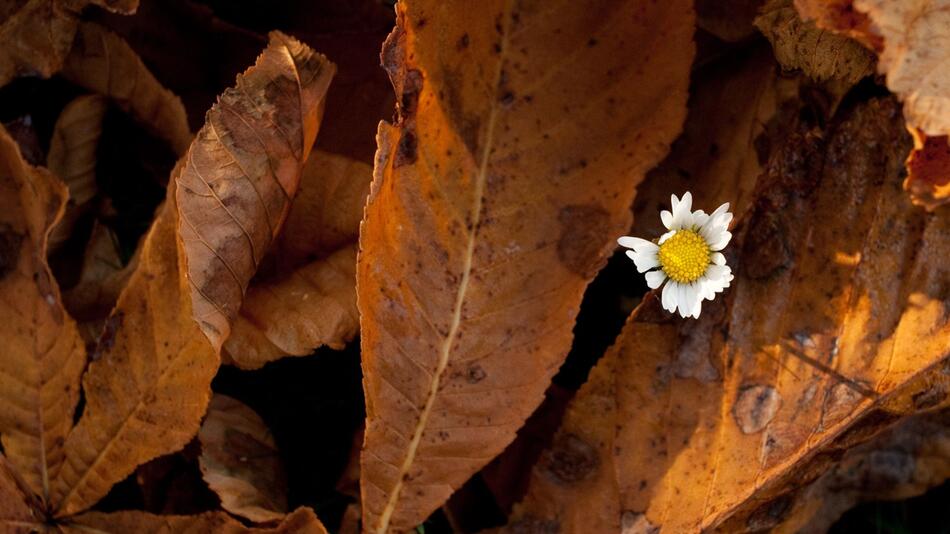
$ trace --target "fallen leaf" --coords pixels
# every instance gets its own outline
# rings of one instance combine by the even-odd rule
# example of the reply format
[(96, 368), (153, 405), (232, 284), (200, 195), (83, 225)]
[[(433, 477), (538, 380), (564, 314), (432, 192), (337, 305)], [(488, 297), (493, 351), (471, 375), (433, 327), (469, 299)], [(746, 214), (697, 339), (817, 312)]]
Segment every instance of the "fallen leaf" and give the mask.
[[(108, 316), (137, 264), (137, 255), (128, 264), (124, 265), (119, 253), (117, 237), (113, 231), (96, 220), (93, 226), (85, 252), (78, 282), (63, 294), (64, 305), (71, 316), (81, 323), (93, 323), (100, 326)], [(96, 336), (102, 328), (94, 328)]]
[(17, 481), (15, 472), (10, 467), (6, 458), (0, 455), (0, 527), (6, 533), (37, 531), (42, 522), (36, 516), (35, 512), (28, 503), (28, 498), (22, 488), (21, 483)]
[(794, 101), (798, 95), (799, 79), (781, 77), (769, 51), (764, 46), (731, 55), (728, 62), (713, 63), (694, 72), (686, 123), (666, 159), (650, 172), (638, 190), (634, 210), (634, 225), (630, 235), (662, 235), (666, 230), (657, 214), (668, 207), (671, 192), (691, 191), (696, 200), (710, 207), (730, 201), (732, 211), (740, 215), (750, 206), (756, 182), (761, 172), (767, 153), (761, 156), (758, 147), (762, 141), (770, 142), (766, 126), (778, 112), (783, 102)]
[(209, 512), (191, 516), (171, 515), (158, 515), (137, 511), (127, 511), (107, 513), (97, 512), (89, 512), (74, 518), (61, 528), (64, 533), (86, 534), (92, 531), (105, 534), (123, 534), (131, 532), (145, 532), (157, 534), (203, 534), (207, 533), (224, 534), (327, 534), (326, 530), (310, 508), (302, 507), (289, 514), (279, 525), (272, 527), (247, 527), (224, 512)]
[(911, 417), (864, 444), (847, 451), (836, 465), (804, 490), (795, 501), (783, 522), (772, 532), (791, 533), (804, 531), (827, 532), (843, 513), (863, 501), (904, 500), (921, 494), (950, 478), (950, 409)]
[(365, 201), (372, 176), (371, 167), (355, 160), (315, 150), (307, 160), (298, 192), (285, 223), (261, 269), (270, 271), (252, 281), (224, 348), (233, 363), (243, 369), (256, 369), (271, 361), (290, 355), (303, 356), (324, 345), (339, 350), (356, 335), (359, 327), (355, 283), (356, 244)]
[(97, 193), (96, 172), (96, 155), (99, 141), (102, 131), (102, 123), (107, 107), (107, 99), (98, 95), (85, 95), (72, 100), (60, 114), (55, 124), (46, 163), (50, 171), (64, 182), (68, 188), (69, 196), (64, 215), (51, 233), (49, 246), (50, 250), (56, 250), (69, 238), (77, 221)]
[(49, 77), (60, 69), (70, 48), (79, 23), (78, 12), (87, 2), (80, 0), (67, 3), (59, 0), (4, 0), (0, 7), (0, 41), (3, 45), (0, 55), (0, 88), (17, 77), (31, 75)]
[(367, 424), (361, 470), (363, 525), (367, 532), (405, 531), (415, 527), (514, 438), (515, 432), (536, 407), (570, 347), (571, 331), (585, 287), (615, 247), (615, 238), (628, 228), (634, 189), (649, 168), (662, 158), (684, 119), (693, 19), (690, 3), (677, 1), (646, 5), (634, 1), (587, 4), (563, 1), (516, 7), (479, 4), (478, 9), (422, 0), (397, 3), (397, 27), (385, 43), (382, 57), (396, 90), (399, 116), (396, 125), (380, 124), (374, 180), (361, 232), (357, 272)]
[(251, 409), (236, 399), (220, 394), (214, 394), (210, 402), (207, 414), (198, 435), (201, 448), (200, 465), (203, 477), (209, 486), (221, 499), (221, 506), (227, 511), (258, 523), (283, 519), (287, 513), (286, 477), (277, 447), (273, 437), (262, 419)]
[(79, 381), (86, 362), (83, 342), (71, 317), (64, 311), (58, 286), (46, 262), (47, 239), (51, 228), (62, 215), (67, 194), (65, 186), (44, 169), (31, 166), (24, 161), (14, 140), (0, 127), (0, 299), (4, 304), (0, 310), (0, 336), (4, 341), (4, 350), (0, 359), (0, 434), (4, 452), (11, 463), (25, 479), (31, 491), (44, 499), (48, 498), (51, 479), (55, 478), (63, 462), (63, 441), (70, 429), (75, 408), (79, 398)]
[(139, 5), (139, 0), (64, 0), (65, 4), (72, 6), (72, 9), (79, 11), (84, 5), (95, 5), (112, 12), (127, 15), (135, 14)]
[(800, 18), (791, 0), (771, 0), (764, 5), (760, 14), (755, 20), (755, 25), (772, 44), (776, 59), (785, 69), (800, 69), (808, 76), (818, 81), (839, 80), (851, 85), (874, 72), (875, 58), (873, 53), (854, 40), (827, 30), (820, 29), (811, 21), (804, 21)]
[(210, 383), (219, 365), (219, 358), (191, 318), (190, 292), (184, 274), (180, 272), (176, 230), (177, 222), (172, 182), (167, 201), (145, 239), (138, 264), (107, 321), (83, 380), (83, 389), (86, 403), (81, 417), (65, 441), (66, 461), (52, 487), (54, 510), (58, 518), (75, 514), (97, 502), (112, 486), (133, 472), (136, 466), (158, 456), (179, 450), (196, 434), (210, 396)]
[(950, 201), (950, 150), (949, 137), (945, 135), (934, 137), (930, 137), (915, 128), (909, 128), (914, 140), (914, 148), (911, 152), (906, 164), (908, 175), (904, 183), (904, 189), (909, 192), (913, 201), (929, 210), (933, 210)]
[(62, 76), (76, 84), (112, 99), (120, 109), (128, 113), (164, 141), (180, 156), (186, 151), (192, 138), (184, 108), (179, 98), (163, 87), (124, 40), (101, 26), (93, 23), (83, 23), (76, 34), (75, 41), (62, 69)]
[(178, 200), (181, 222), (181, 236), (196, 321), (217, 351), (230, 333), (230, 324), (236, 319), (247, 286), (286, 217), (300, 180), (303, 167), (317, 134), (327, 88), (336, 68), (323, 57), (292, 38), (273, 31), (270, 43), (253, 67), (238, 77), (236, 88), (225, 91), (208, 113), (206, 122), (187, 154), (185, 167), (179, 177)]
[(755, 203), (729, 251), (737, 277), (727, 294), (713, 302), (698, 321), (682, 321), (663, 312), (655, 294), (646, 297), (572, 404), (549, 455), (535, 469), (529, 496), (515, 511), (510, 529), (525, 521), (559, 525), (561, 532), (587, 532), (592, 515), (613, 531), (706, 531), (718, 526), (725, 532), (766, 530), (778, 525), (790, 510), (797, 491), (829, 468), (836, 450), (851, 447), (898, 420), (901, 413), (934, 406), (907, 392), (934, 390), (945, 403), (949, 388), (932, 388), (931, 370), (942, 365), (950, 342), (946, 290), (950, 269), (942, 259), (950, 254), (950, 222), (946, 212), (929, 214), (916, 210), (901, 190), (903, 156), (909, 144), (896, 102), (878, 98), (852, 108), (826, 133), (808, 130), (791, 136), (772, 156)]

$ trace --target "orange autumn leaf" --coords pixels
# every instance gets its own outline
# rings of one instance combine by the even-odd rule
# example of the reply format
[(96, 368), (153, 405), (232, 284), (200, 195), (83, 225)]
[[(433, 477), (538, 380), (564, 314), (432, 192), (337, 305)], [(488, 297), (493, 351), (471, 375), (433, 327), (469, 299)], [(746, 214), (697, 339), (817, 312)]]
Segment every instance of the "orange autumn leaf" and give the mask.
[(99, 25), (92, 23), (83, 23), (79, 28), (61, 74), (71, 82), (110, 98), (124, 111), (128, 113), (166, 142), (179, 156), (187, 149), (192, 138), (184, 108), (179, 98), (160, 84), (129, 45), (120, 37)]
[(928, 136), (915, 128), (910, 128), (914, 141), (914, 147), (906, 163), (908, 175), (904, 182), (904, 187), (911, 195), (915, 202), (932, 211), (950, 200), (950, 136), (944, 135), (933, 137)]
[(158, 515), (137, 511), (125, 511), (108, 513), (96, 512), (85, 513), (69, 521), (59, 528), (67, 534), (85, 534), (92, 532), (107, 534), (123, 534), (131, 532), (146, 532), (153, 534), (327, 534), (326, 530), (310, 508), (302, 507), (297, 509), (277, 525), (272, 527), (246, 527), (225, 512), (208, 512), (201, 514), (187, 516), (177, 515)]
[(545, 389), (570, 347), (571, 331), (585, 287), (615, 247), (615, 239), (628, 228), (634, 188), (667, 150), (685, 115), (685, 92), (692, 53), (693, 14), (688, 1), (645, 5), (634, 1), (587, 4), (565, 1), (513, 6), (503, 2), (470, 4), (419, 0), (397, 3), (397, 27), (384, 45), (383, 60), (397, 92), (398, 122), (380, 125), (374, 180), (361, 230), (357, 277), (367, 422), (361, 470), (363, 526), (369, 533), (402, 532), (415, 527), (503, 448), (542, 399)]
[(181, 223), (180, 232), (196, 321), (217, 351), (228, 336), (250, 281), (285, 219), (297, 190), (303, 167), (317, 134), (326, 92), (336, 68), (327, 59), (294, 39), (274, 31), (269, 44), (254, 66), (238, 77), (235, 88), (225, 91), (207, 114), (206, 122), (187, 153), (177, 192)]
[(67, 195), (65, 186), (44, 169), (33, 167), (24, 161), (15, 142), (4, 129), (0, 128), (0, 301), (0, 336), (4, 341), (3, 357), (0, 361), (0, 434), (4, 452), (12, 465), (26, 481), (31, 491), (45, 500), (49, 494), (51, 480), (56, 477), (63, 462), (63, 442), (72, 425), (72, 417), (79, 398), (79, 380), (86, 363), (84, 345), (74, 321), (64, 310), (58, 286), (46, 262), (48, 237), (52, 228), (62, 215)]
[[(729, 250), (737, 277), (726, 295), (713, 302), (698, 321), (682, 321), (663, 312), (655, 294), (649, 293), (569, 408), (553, 447), (534, 470), (531, 490), (512, 518), (511, 530), (522, 524), (555, 524), (564, 532), (588, 532), (593, 520), (606, 531), (648, 531), (763, 530), (777, 526), (796, 502), (798, 490), (827, 470), (836, 449), (852, 446), (895, 421), (900, 413), (928, 408), (947, 400), (947, 379), (938, 377), (950, 338), (946, 294), (950, 267), (941, 259), (950, 255), (950, 221), (946, 212), (927, 214), (916, 209), (901, 191), (903, 154), (910, 145), (895, 101), (880, 99), (856, 105), (834, 129), (794, 133), (772, 155), (754, 205)], [(912, 387), (936, 393), (937, 399), (908, 394)]]
[(201, 446), (200, 466), (203, 478), (220, 499), (222, 508), (234, 514), (259, 523), (283, 519), (287, 513), (286, 477), (277, 447), (272, 434), (258, 414), (236, 399), (216, 393), (212, 398), (204, 421), (197, 437)]
[(298, 193), (282, 230), (275, 241), (270, 254), (257, 279), (252, 281), (230, 335), (223, 346), (232, 363), (244, 369), (255, 369), (287, 355), (303, 356), (324, 345), (339, 350), (356, 335), (359, 326), (355, 282), (356, 244), (365, 201), (372, 175), (371, 167), (361, 162), (321, 151), (313, 151), (305, 166)]

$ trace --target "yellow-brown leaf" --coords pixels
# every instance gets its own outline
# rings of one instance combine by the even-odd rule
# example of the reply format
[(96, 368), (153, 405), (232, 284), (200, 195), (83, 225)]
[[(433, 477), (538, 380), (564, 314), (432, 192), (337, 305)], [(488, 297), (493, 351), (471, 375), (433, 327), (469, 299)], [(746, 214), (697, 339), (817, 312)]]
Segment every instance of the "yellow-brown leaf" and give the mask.
[(31, 75), (49, 77), (61, 68), (71, 45), (79, 23), (78, 11), (89, 2), (82, 0), (75, 0), (68, 5), (60, 0), (29, 0), (25, 1), (5, 0), (0, 4), (0, 43), (4, 43), (0, 50), (0, 88), (17, 77)]
[(299, 184), (303, 167), (317, 134), (326, 92), (336, 68), (327, 59), (291, 37), (273, 31), (270, 43), (254, 66), (238, 77), (236, 87), (225, 91), (207, 114), (206, 122), (186, 156), (185, 166), (179, 178), (178, 198), (185, 263), (191, 289), (195, 320), (217, 351), (228, 336), (250, 281), (285, 219)]
[(51, 228), (62, 214), (66, 198), (66, 187), (44, 169), (32, 167), (23, 160), (15, 141), (0, 127), (0, 302), (0, 333), (4, 346), (0, 361), (0, 436), (5, 454), (27, 482), (31, 490), (45, 500), (49, 496), (49, 481), (55, 477), (63, 461), (63, 442), (72, 425), (74, 412), (79, 396), (79, 379), (86, 362), (85, 348), (72, 318), (64, 311), (57, 283), (46, 263), (47, 240)]
[(177, 211), (174, 205), (174, 180), (170, 180), (168, 199), (145, 239), (138, 264), (107, 322), (92, 362), (82, 380), (86, 404), (81, 418), (66, 440), (66, 461), (53, 485), (54, 509), (59, 517), (82, 512), (107, 493), (112, 485), (128, 476), (138, 465), (158, 456), (180, 449), (196, 434), (210, 396), (210, 384), (219, 364), (218, 356), (191, 318), (190, 290), (180, 268), (177, 241)]
[(49, 246), (50, 250), (55, 250), (69, 238), (78, 219), (97, 192), (96, 169), (98, 143), (102, 132), (102, 123), (107, 107), (107, 100), (99, 95), (86, 95), (74, 99), (64, 108), (56, 122), (47, 157), (47, 166), (52, 173), (63, 181), (68, 188), (69, 197), (64, 215), (51, 234)]
[(904, 183), (904, 187), (910, 194), (913, 201), (929, 210), (933, 210), (950, 201), (950, 136), (944, 135), (933, 137), (928, 136), (915, 128), (909, 128), (914, 139), (914, 147), (907, 161), (908, 175)]
[(178, 97), (161, 85), (131, 48), (122, 38), (94, 23), (82, 23), (75, 37), (72, 49), (63, 66), (62, 75), (69, 81), (110, 98), (124, 111), (128, 113), (164, 141), (180, 156), (188, 147), (192, 137), (183, 105)]
[(137, 511), (126, 511), (109, 513), (95, 512), (86, 513), (71, 520), (61, 528), (67, 534), (87, 534), (91, 531), (103, 534), (126, 534), (132, 532), (145, 532), (151, 534), (326, 534), (326, 530), (310, 508), (302, 507), (289, 514), (278, 526), (257, 528), (245, 526), (224, 512), (209, 512), (192, 516), (158, 515)]
[(504, 448), (537, 405), (570, 346), (572, 327), (585, 287), (615, 247), (615, 239), (628, 228), (634, 188), (666, 152), (684, 117), (693, 21), (691, 3), (680, 1), (646, 4), (634, 1), (584, 3), (561, 1), (526, 4), (419, 0), (397, 3), (397, 27), (384, 45), (383, 58), (396, 90), (400, 117), (396, 125), (381, 124), (374, 180), (362, 227), (357, 271), (367, 423), (361, 471), (363, 528), (374, 533), (407, 531), (421, 522), (467, 479)]
[(42, 522), (38, 517), (35, 510), (29, 505), (30, 499), (25, 493), (22, 486), (23, 482), (17, 480), (16, 474), (8, 463), (6, 458), (0, 455), (0, 531), (11, 534), (17, 533), (32, 533), (43, 527)]
[[(950, 255), (950, 221), (946, 210), (928, 215), (914, 208), (901, 191), (901, 164), (909, 143), (896, 102), (888, 98), (856, 105), (826, 137), (815, 131), (794, 134), (773, 154), (753, 209), (729, 252), (737, 277), (729, 291), (705, 310), (698, 321), (681, 321), (662, 311), (655, 293), (647, 296), (597, 367), (613, 368), (613, 372), (595, 371), (574, 402), (557, 439), (573, 436), (578, 441), (570, 448), (556, 446), (535, 469), (530, 494), (515, 515), (515, 521), (566, 522), (560, 532), (587, 532), (571, 519), (581, 516), (573, 498), (582, 495), (588, 509), (603, 510), (612, 523), (637, 532), (650, 527), (678, 533), (706, 530), (729, 521), (726, 531), (769, 529), (777, 525), (801, 486), (814, 480), (831, 462), (830, 448), (852, 446), (897, 419), (893, 412), (934, 406), (931, 398), (903, 395), (946, 358), (950, 339), (946, 291), (950, 268), (942, 259)], [(598, 415), (595, 399), (604, 390), (616, 407), (606, 438), (588, 437), (587, 419)]]
[(198, 434), (198, 439), (201, 446), (200, 466), (203, 478), (208, 485), (220, 498), (223, 509), (257, 523), (283, 519), (287, 513), (286, 477), (277, 447), (273, 437), (264, 422), (253, 410), (236, 399), (220, 394), (215, 394), (210, 401), (207, 415)]

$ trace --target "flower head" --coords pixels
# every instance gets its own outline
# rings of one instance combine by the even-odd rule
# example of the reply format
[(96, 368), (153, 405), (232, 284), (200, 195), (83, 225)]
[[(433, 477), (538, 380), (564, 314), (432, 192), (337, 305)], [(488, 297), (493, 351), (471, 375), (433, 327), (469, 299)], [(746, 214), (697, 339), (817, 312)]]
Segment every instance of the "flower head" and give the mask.
[(660, 214), (662, 222), (668, 231), (655, 242), (640, 238), (625, 236), (618, 239), (619, 244), (630, 249), (626, 253), (634, 262), (639, 272), (644, 273), (649, 287), (655, 289), (666, 283), (662, 291), (661, 301), (665, 310), (675, 312), (678, 308), (681, 316), (699, 318), (703, 300), (713, 300), (715, 296), (729, 286), (734, 277), (721, 251), (729, 242), (732, 235), (727, 229), (733, 217), (728, 202), (720, 206), (710, 215), (701, 210), (691, 211), (692, 197), (687, 191), (681, 200), (675, 195), (671, 196), (671, 211), (663, 210)]

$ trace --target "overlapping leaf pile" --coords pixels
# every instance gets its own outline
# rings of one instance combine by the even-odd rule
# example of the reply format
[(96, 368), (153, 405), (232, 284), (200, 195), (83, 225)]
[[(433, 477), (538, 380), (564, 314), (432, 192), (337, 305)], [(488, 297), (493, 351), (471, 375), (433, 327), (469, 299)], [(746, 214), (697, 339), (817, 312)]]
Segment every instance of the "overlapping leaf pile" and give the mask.
[[(269, 13), (220, 3), (52, 0), (20, 0), (0, 6), (0, 331), (0, 530), (7, 532), (493, 532), (597, 533), (824, 531), (861, 500), (912, 497), (950, 479), (947, 439), (950, 408), (950, 82), (945, 1), (797, 0), (398, 1), (393, 9), (380, 2), (286, 2)], [(659, 236), (670, 197), (688, 190), (703, 209), (729, 201), (736, 216), (726, 257), (737, 278), (696, 320), (671, 316), (622, 255), (613, 255), (618, 235)]]

